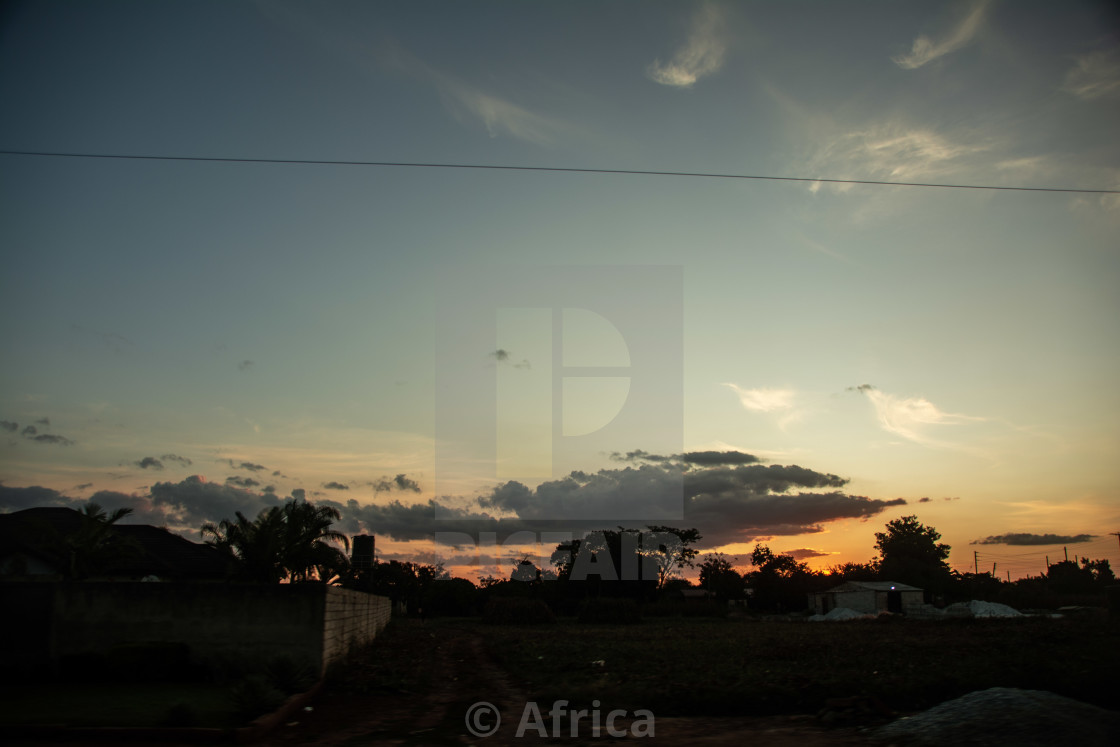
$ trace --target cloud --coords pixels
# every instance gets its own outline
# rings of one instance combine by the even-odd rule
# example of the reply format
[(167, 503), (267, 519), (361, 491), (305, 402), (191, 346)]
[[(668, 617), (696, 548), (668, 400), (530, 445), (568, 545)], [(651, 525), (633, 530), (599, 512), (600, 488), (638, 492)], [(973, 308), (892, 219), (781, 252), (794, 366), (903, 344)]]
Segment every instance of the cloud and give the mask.
[(990, 0), (980, 0), (963, 19), (943, 37), (936, 40), (924, 35), (916, 36), (909, 54), (895, 56), (890, 59), (903, 69), (915, 69), (943, 56), (959, 50), (973, 41), (982, 27)]
[(322, 484), (323, 488), (334, 490), (349, 490), (349, 486), (345, 484), (335, 481), (331, 481)]
[(799, 561), (815, 557), (826, 557), (834, 554), (826, 551), (820, 551), (808, 548), (799, 548), (794, 550), (783, 551), (781, 554), (790, 556)]
[(140, 460), (132, 464), (142, 469), (146, 469), (151, 468), (151, 469), (160, 470), (164, 469), (163, 463), (158, 459), (154, 457), (145, 457)]
[(1120, 97), (1120, 53), (1115, 49), (1103, 50), (1075, 57), (1075, 65), (1067, 73), (1060, 89), (1086, 101), (1099, 99)]
[(704, 451), (700, 452), (687, 452), (679, 456), (682, 461), (689, 464), (706, 466), (740, 464), (749, 464), (759, 462), (758, 458), (753, 455), (736, 451)]
[(1045, 545), (1072, 544), (1088, 542), (1096, 538), (1094, 535), (1085, 534), (1071, 535), (1023, 533), (1009, 533), (1001, 535), (992, 536), (979, 540), (974, 540), (969, 544), (978, 545), (995, 545), (1038, 546)]
[(670, 462), (677, 463), (686, 469), (690, 466), (706, 466), (756, 463), (760, 461), (756, 456), (736, 450), (714, 451), (698, 451), (672, 455), (671, 456), (652, 454), (643, 450), (635, 450), (622, 454), (615, 452), (609, 456), (613, 461), (628, 462), (644, 462), (657, 463)]
[(16, 432), (18, 429), (18, 423), (13, 422), (9, 421), (0, 421), (0, 429), (7, 432), (12, 433)]
[(192, 466), (192, 461), (188, 458), (172, 454), (165, 454), (160, 458), (166, 462), (174, 462), (184, 466)]
[(375, 482), (366, 483), (373, 488), (375, 492), (388, 492), (393, 490), (406, 491), (417, 493), (422, 491), (417, 481), (408, 478), (406, 474), (400, 473), (393, 478), (383, 477)]
[(646, 72), (650, 79), (660, 84), (680, 88), (690, 88), (701, 78), (719, 71), (723, 65), (726, 49), (723, 14), (716, 5), (706, 4), (697, 10), (691, 21), (691, 28), (686, 42), (678, 48), (671, 59), (663, 64), (658, 58), (648, 66)]
[[(634, 528), (647, 525), (646, 510), (661, 495), (674, 495), (683, 502), (683, 519), (661, 522), (699, 529), (708, 548), (766, 537), (821, 533), (827, 523), (850, 519), (864, 520), (907, 502), (903, 499), (881, 500), (844, 493), (845, 478), (795, 465), (765, 465), (749, 463), (750, 456), (741, 452), (691, 452), (674, 456), (646, 454), (647, 462), (592, 473), (578, 472), (532, 487), (513, 481), (499, 484), (473, 498), (430, 500), (407, 505), (399, 500), (365, 506), (352, 499), (344, 502), (323, 498), (314, 503), (339, 509), (342, 516), (335, 528), (351, 534), (368, 530), (397, 541), (431, 540), (438, 533), (458, 533), (468, 545), (483, 532), (493, 532), (500, 542), (516, 532), (584, 532), (622, 525)], [(232, 519), (238, 511), (252, 520), (262, 510), (285, 502), (273, 490), (254, 491), (260, 485), (250, 477), (230, 476), (223, 485), (195, 475), (178, 482), (157, 482), (144, 493), (97, 492), (91, 499), (110, 509), (127, 506), (138, 512), (134, 520), (194, 534), (203, 523)], [(11, 488), (0, 484), (0, 510), (17, 510), (39, 504), (79, 507), (85, 502), (43, 487)], [(591, 520), (569, 521), (547, 518), (564, 514), (590, 516), (603, 504), (619, 509), (618, 521)], [(388, 481), (394, 490), (415, 492), (420, 487), (403, 473)], [(305, 500), (304, 490), (291, 490), (292, 500)], [(341, 483), (325, 483), (324, 488), (345, 489)], [(626, 516), (642, 516), (645, 521), (627, 520)]]
[(48, 417), (44, 417), (34, 421), (38, 425), (42, 425), (46, 427), (50, 427), (50, 421)]
[(74, 445), (75, 441), (59, 435), (49, 434), (40, 434), (32, 437), (27, 437), (31, 440), (40, 443), (65, 446)]
[[(498, 486), (478, 501), (480, 508), (515, 515), (519, 520), (533, 526), (544, 525), (543, 517), (566, 513), (586, 516), (595, 514), (595, 507), (607, 505), (618, 509), (619, 516), (641, 516), (656, 495), (683, 490), (684, 526), (697, 526), (710, 546), (749, 541), (762, 536), (806, 534), (823, 531), (823, 523), (850, 518), (865, 519), (891, 507), (907, 503), (904, 499), (880, 500), (848, 495), (835, 489), (846, 485), (847, 479), (794, 465), (723, 465), (699, 469), (666, 459), (633, 467), (601, 470), (593, 475), (576, 471), (562, 479), (547, 481), (533, 489), (514, 481)], [(826, 493), (814, 491), (834, 487)]]
[(251, 369), (254, 364), (254, 361), (246, 359), (238, 363), (238, 371), (245, 372)]
[(767, 388), (745, 389), (733, 383), (722, 384), (732, 389), (738, 396), (743, 407), (749, 410), (760, 412), (771, 412), (792, 408), (795, 394), (792, 390)]
[[(234, 467), (236, 468), (256, 472), (266, 471), (268, 468), (262, 465), (249, 462), (242, 462)], [(231, 467), (233, 463), (231, 459)]]
[[(204, 523), (232, 519), (238, 511), (252, 520), (264, 509), (279, 505), (283, 502), (276, 495), (255, 493), (233, 484), (212, 483), (195, 474), (177, 483), (159, 482), (150, 487), (148, 499), (164, 518), (164, 523), (196, 531)], [(234, 477), (229, 480), (243, 479)]]
[[(814, 174), (843, 174), (846, 178), (899, 181), (914, 181), (953, 173), (964, 167), (972, 165), (976, 155), (990, 149), (987, 142), (956, 142), (946, 135), (921, 126), (913, 126), (898, 120), (874, 123), (863, 128), (825, 139), (810, 159), (806, 168)], [(840, 189), (851, 185), (833, 185)]]
[(984, 421), (986, 418), (944, 412), (926, 399), (919, 397), (904, 398), (885, 393), (868, 384), (848, 388), (854, 390), (861, 392), (872, 402), (881, 426), (884, 430), (917, 443), (929, 446), (951, 447), (952, 445), (932, 438), (925, 433), (929, 426), (942, 426)]
[(38, 432), (36, 428), (32, 425), (27, 425), (20, 434), (23, 436), (29, 438), (35, 436)]
[[(499, 364), (510, 361), (510, 353), (504, 349), (499, 349), (489, 354), (489, 356), (494, 358)], [(531, 368), (530, 362), (526, 359), (522, 359), (520, 362), (512, 364), (514, 368), (525, 369)]]

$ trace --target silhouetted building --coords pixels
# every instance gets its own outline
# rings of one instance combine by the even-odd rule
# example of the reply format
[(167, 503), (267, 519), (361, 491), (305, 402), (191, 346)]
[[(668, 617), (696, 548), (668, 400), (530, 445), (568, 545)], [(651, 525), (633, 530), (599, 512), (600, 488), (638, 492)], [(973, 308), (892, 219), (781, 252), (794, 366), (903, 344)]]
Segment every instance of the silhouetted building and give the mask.
[(351, 562), (352, 566), (355, 571), (361, 571), (370, 569), (374, 563), (375, 553), (375, 536), (366, 534), (354, 536), (352, 539), (352, 549)]

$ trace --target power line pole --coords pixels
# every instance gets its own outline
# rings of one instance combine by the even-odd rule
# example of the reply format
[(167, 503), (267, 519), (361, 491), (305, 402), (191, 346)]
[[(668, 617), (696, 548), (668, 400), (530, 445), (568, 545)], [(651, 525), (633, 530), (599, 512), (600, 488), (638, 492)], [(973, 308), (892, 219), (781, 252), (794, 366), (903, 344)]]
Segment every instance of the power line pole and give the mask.
[(978, 551), (974, 551), (974, 575), (978, 575)]

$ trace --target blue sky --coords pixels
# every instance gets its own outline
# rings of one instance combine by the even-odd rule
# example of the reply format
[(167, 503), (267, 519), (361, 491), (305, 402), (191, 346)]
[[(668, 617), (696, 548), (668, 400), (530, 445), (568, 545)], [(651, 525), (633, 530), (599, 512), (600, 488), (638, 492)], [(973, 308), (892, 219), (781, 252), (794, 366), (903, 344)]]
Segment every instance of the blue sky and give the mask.
[[(1090, 535), (1081, 552), (1120, 560), (1108, 532), (1120, 529), (1117, 345), (1120, 195), (1017, 192), (601, 174), (356, 166), (118, 160), (0, 155), (0, 345), (0, 421), (0, 473), (10, 510), (38, 497), (66, 505), (92, 496), (132, 504), (149, 520), (189, 528), (206, 513), (190, 497), (205, 477), (209, 511), (256, 507), (295, 491), (350, 507), (348, 528), (374, 530), (438, 500), (435, 430), (441, 283), (445, 268), (668, 266), (682, 270), (683, 426), (677, 444), (642, 443), (641, 433), (589, 456), (585, 469), (625, 493), (626, 452), (733, 451), (846, 479), (833, 510), (822, 507), (836, 486), (799, 483), (775, 494), (737, 472), (735, 486), (689, 496), (713, 546), (740, 552), (762, 536), (777, 550), (816, 550), (815, 564), (870, 557), (874, 530), (909, 512), (940, 529), (963, 569), (978, 539), (1014, 533)], [(0, 48), (0, 149), (9, 151), (538, 166), (1117, 190), (1120, 186), (1120, 52), (1117, 17), (1107, 3), (557, 3), (41, 2), (6, 6)], [(500, 360), (497, 341), (466, 364), (535, 390), (546, 368), (512, 346)], [(469, 507), (528, 521), (532, 509), (500, 501), (484, 474), (456, 491)], [(1023, 574), (1051, 547), (986, 545), (989, 556), (1024, 557)], [(403, 555), (424, 552), (419, 536), (403, 529), (380, 540)]]

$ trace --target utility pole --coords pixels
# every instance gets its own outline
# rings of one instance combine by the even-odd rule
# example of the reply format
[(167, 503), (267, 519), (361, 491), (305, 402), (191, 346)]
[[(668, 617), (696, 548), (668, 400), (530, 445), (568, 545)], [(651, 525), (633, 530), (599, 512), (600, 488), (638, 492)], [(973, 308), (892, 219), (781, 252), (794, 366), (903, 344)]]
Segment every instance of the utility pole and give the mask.
[(1011, 582), (1010, 575), (1010, 571), (1008, 570), (1006, 571), (1007, 577), (1007, 582), (1009, 583)]
[(1069, 562), (1068, 559), (1068, 548), (1063, 546), (1063, 550), (1065, 555), (1065, 562)]
[(974, 551), (974, 575), (978, 575), (978, 551)]
[(997, 564), (996, 562), (993, 562), (993, 566), (992, 573), (993, 579), (995, 576)]

